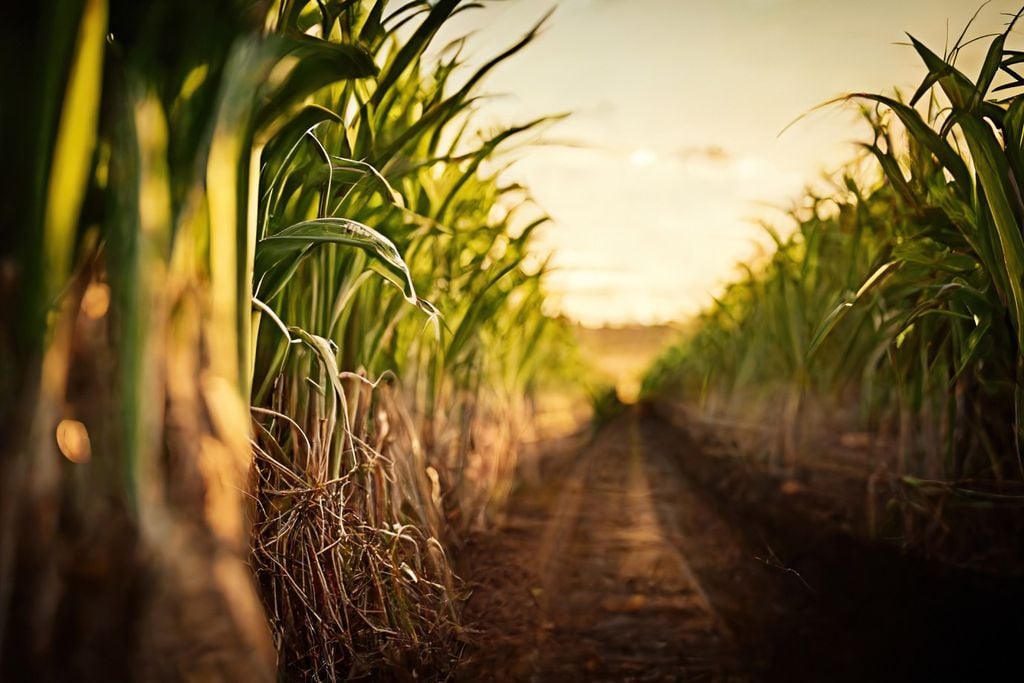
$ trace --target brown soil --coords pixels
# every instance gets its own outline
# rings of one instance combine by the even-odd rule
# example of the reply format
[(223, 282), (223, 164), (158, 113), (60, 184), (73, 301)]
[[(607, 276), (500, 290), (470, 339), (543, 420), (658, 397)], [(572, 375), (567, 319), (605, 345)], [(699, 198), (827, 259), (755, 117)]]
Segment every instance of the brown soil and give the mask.
[(464, 551), (462, 571), (473, 591), (465, 610), (467, 649), (456, 678), (465, 681), (855, 681), (1020, 680), (1002, 672), (1021, 671), (1013, 653), (1024, 640), (1024, 583), (1019, 579), (994, 579), (905, 556), (892, 546), (869, 543), (850, 533), (839, 499), (834, 514), (827, 511), (824, 497), (729, 459), (706, 456), (687, 433), (641, 410), (632, 410), (613, 421), (586, 443), (552, 449), (532, 483), (525, 484), (515, 496), (504, 530), (474, 538)]

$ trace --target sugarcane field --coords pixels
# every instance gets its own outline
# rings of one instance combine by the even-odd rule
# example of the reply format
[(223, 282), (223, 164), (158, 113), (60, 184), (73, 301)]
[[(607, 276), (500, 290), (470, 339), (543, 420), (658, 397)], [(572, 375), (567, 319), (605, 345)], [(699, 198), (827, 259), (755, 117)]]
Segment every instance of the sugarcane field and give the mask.
[(818, 683), (1024, 681), (1024, 9), (1019, 0), (172, 0), (45, 0), (3, 3), (0, 18), (0, 682), (343, 682), (348, 681)]

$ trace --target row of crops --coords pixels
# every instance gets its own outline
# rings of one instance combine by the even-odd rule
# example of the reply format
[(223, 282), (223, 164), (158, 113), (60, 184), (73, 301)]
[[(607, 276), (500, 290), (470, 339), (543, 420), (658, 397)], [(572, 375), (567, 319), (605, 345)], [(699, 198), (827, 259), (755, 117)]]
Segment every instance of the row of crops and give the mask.
[(912, 46), (923, 62), (924, 81), (909, 99), (857, 92), (839, 100), (859, 105), (874, 134), (859, 147), (862, 154), (837, 176), (830, 191), (809, 191), (792, 212), (789, 231), (766, 226), (776, 250), (727, 287), (690, 327), (682, 342), (665, 354), (646, 377), (646, 394), (685, 400), (707, 419), (749, 433), (757, 454), (789, 469), (812, 463), (847, 436), (870, 435), (869, 456), (906, 480), (954, 481), (986, 488), (1024, 480), (1021, 444), (1024, 356), (1024, 195), (1024, 101), (1018, 69), (1024, 54), (1008, 45), (1017, 17), (1003, 31), (986, 39), (987, 49), (980, 72), (973, 79), (954, 66), (962, 50), (973, 41), (962, 39), (942, 57), (912, 38)]
[(505, 499), (533, 393), (568, 367), (569, 329), (541, 312), (545, 268), (529, 259), (532, 234), (544, 221), (522, 187), (500, 181), (501, 152), (542, 128), (544, 119), (483, 131), (472, 119), (482, 78), (529, 43), (533, 32), (474, 71), (462, 65), (463, 41), (441, 46), (435, 38), (452, 15), (478, 6), (449, 0), (387, 3), (383, 0), (175, 1), (63, 0), (5, 8), (2, 29), (5, 102), (0, 112), (6, 217), (0, 248), (0, 492), (0, 672), (30, 672), (33, 678), (265, 680), (282, 675), (332, 680), (376, 670), (445, 671), (457, 656), (459, 586), (449, 557), (467, 529), (486, 524)]

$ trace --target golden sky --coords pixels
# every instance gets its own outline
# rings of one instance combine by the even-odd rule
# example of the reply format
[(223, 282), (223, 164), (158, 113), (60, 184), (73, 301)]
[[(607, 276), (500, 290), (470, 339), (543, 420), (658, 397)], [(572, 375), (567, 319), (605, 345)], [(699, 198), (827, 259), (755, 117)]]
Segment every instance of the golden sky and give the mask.
[[(553, 254), (551, 284), (562, 312), (587, 324), (653, 322), (684, 318), (699, 309), (735, 271), (735, 264), (753, 255), (766, 241), (753, 219), (773, 216), (780, 227), (786, 223), (770, 206), (789, 206), (803, 188), (854, 155), (852, 143), (865, 135), (851, 109), (832, 108), (813, 114), (779, 137), (788, 122), (842, 92), (914, 89), (923, 74), (914, 52), (901, 43), (908, 31), (940, 52), (955, 40), (980, 3), (959, 0), (636, 0), (506, 0), (463, 15), (449, 30), (452, 36), (473, 31), (467, 54), (472, 66), (513, 43), (553, 6), (557, 8), (537, 42), (493, 72), (485, 88), (498, 96), (481, 105), (480, 122), (520, 123), (540, 115), (571, 111), (573, 115), (546, 131), (549, 140), (573, 142), (574, 146), (545, 145), (517, 153), (508, 177), (523, 182), (555, 221), (542, 234), (539, 247)], [(983, 9), (968, 37), (1001, 29), (1004, 19), (999, 13), (1017, 10), (1019, 1), (994, 0)], [(961, 56), (960, 67), (973, 72), (984, 43)]]

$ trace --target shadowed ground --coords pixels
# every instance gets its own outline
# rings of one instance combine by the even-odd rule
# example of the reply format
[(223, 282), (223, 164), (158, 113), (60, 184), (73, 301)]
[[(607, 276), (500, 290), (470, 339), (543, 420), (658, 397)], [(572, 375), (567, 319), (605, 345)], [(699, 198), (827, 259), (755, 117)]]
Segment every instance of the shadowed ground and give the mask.
[(840, 681), (999, 680), (1003, 662), (1010, 666), (1014, 644), (1024, 635), (1016, 617), (1024, 604), (1022, 583), (961, 573), (900, 555), (894, 548), (856, 540), (811, 516), (778, 515), (779, 481), (722, 459), (705, 456), (687, 434), (640, 410), (633, 410), (611, 422), (589, 442), (552, 447), (535, 482), (525, 485), (513, 502), (509, 520), (502, 532), (471, 541), (463, 570), (474, 592), (466, 608), (467, 646), (458, 680), (585, 681)]

